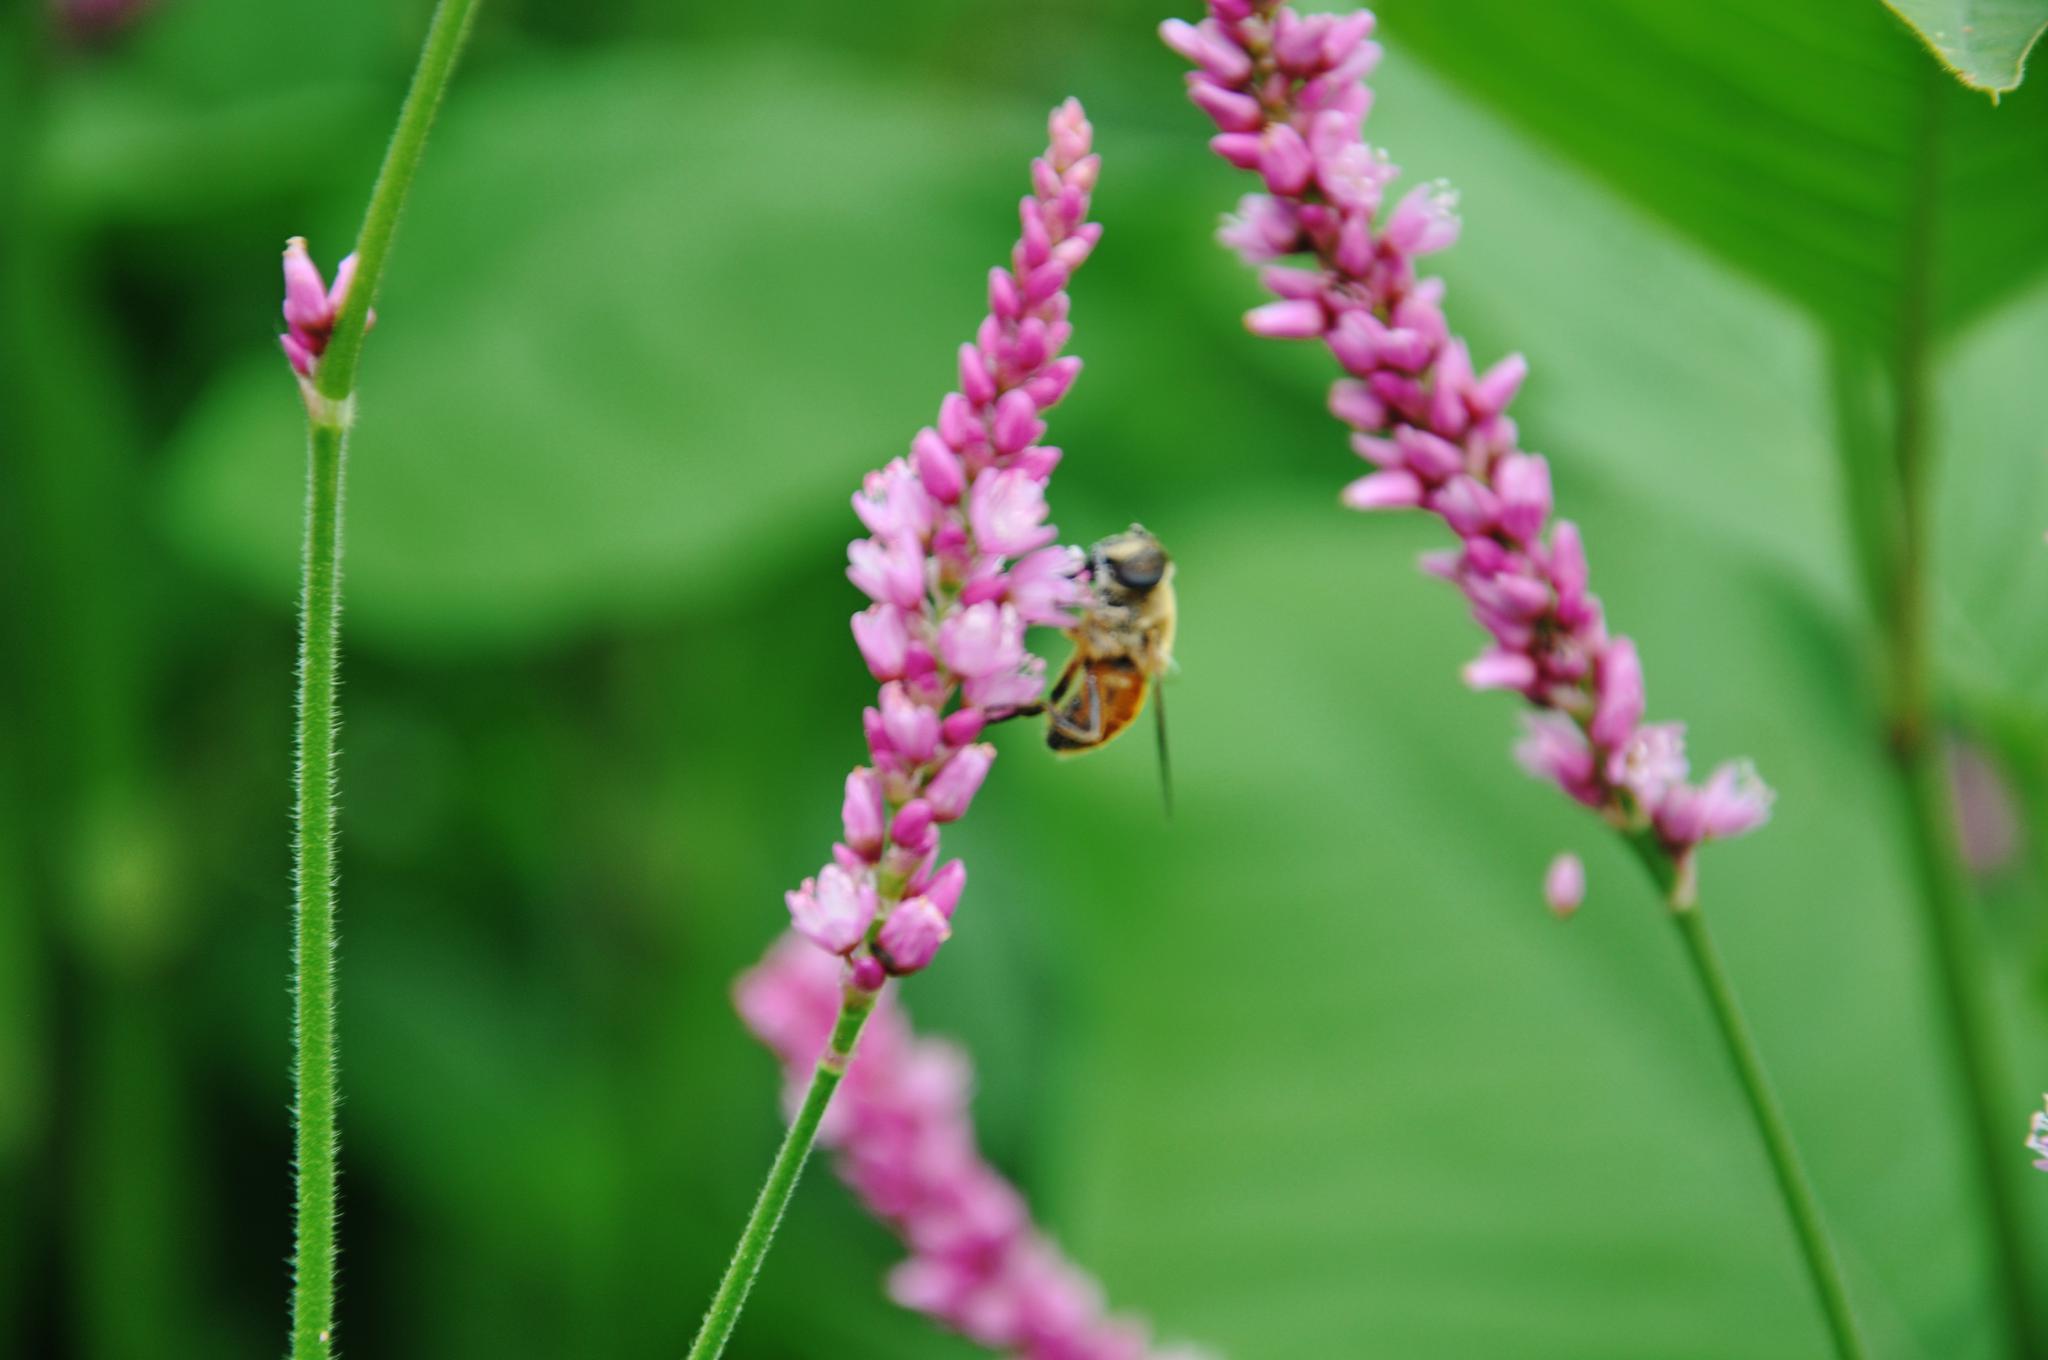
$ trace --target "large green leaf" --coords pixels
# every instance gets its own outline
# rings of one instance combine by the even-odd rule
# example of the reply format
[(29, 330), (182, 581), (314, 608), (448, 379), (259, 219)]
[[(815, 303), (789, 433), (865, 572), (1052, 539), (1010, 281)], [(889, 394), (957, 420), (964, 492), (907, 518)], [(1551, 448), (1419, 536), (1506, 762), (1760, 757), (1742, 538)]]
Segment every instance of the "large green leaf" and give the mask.
[[(2026, 90), (1997, 108), (1934, 71), (1904, 26), (1869, 0), (1729, 0), (1711, 7), (1654, 0), (1591, 0), (1563, 7), (1503, 0), (1391, 0), (1381, 8), (1386, 31), (1527, 130), (1549, 141), (1702, 244), (1800, 303), (1832, 328), (1884, 349), (1906, 315), (1909, 290), (1929, 284), (1938, 325), (1954, 329), (2011, 293), (2048, 261), (2048, 219), (2038, 189), (2048, 96)], [(1461, 179), (1456, 168), (1426, 162), (1411, 146), (1393, 143), (1394, 157), (1417, 172)]]
[(1886, 5), (1909, 23), (1948, 69), (1968, 85), (1996, 94), (2017, 88), (2022, 79), (2028, 54), (2048, 25), (2048, 5), (2039, 0), (1885, 0)]

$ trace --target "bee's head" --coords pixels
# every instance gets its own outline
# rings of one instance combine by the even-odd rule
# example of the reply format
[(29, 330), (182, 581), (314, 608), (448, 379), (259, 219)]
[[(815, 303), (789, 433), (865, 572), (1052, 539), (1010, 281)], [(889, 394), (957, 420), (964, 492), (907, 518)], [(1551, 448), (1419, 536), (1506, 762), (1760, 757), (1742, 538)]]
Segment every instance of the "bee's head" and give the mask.
[(1159, 585), (1171, 571), (1171, 560), (1156, 537), (1135, 523), (1129, 530), (1100, 540), (1092, 548), (1089, 555), (1091, 572), (1099, 588), (1112, 584), (1135, 596), (1143, 596)]

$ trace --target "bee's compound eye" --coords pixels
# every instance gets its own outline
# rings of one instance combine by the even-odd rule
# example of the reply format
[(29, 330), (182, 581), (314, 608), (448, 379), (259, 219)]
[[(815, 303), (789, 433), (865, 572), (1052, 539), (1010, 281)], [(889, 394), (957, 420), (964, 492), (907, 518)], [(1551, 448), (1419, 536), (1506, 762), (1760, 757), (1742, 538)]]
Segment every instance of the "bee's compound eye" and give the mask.
[(1145, 549), (1125, 557), (1112, 560), (1109, 564), (1112, 573), (1121, 586), (1136, 591), (1145, 591), (1157, 586), (1164, 573), (1166, 562), (1163, 552), (1156, 549)]

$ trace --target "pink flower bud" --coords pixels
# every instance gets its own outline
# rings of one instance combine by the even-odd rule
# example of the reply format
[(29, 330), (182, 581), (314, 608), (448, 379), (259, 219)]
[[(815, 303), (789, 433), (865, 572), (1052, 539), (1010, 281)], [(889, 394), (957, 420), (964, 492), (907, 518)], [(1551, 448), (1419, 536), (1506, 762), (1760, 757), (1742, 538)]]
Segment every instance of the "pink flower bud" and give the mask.
[(1494, 648), (1464, 667), (1463, 678), (1468, 686), (1474, 689), (1527, 690), (1535, 684), (1539, 673), (1535, 660), (1524, 654)]
[(1076, 357), (1061, 357), (1046, 365), (1043, 370), (1025, 383), (1023, 388), (1041, 411), (1056, 405), (1070, 389), (1082, 366), (1082, 361)]
[[(1045, 423), (1038, 418), (1036, 405), (1027, 392), (1014, 390), (1003, 394), (996, 404), (991, 425), (991, 440), (998, 453), (1011, 456), (1036, 441), (1046, 430)], [(1043, 507), (1043, 493), (1040, 487), (1038, 501)]]
[(1263, 136), (1258, 166), (1270, 190), (1277, 195), (1290, 197), (1300, 194), (1308, 185), (1314, 174), (1315, 164), (1304, 139), (1292, 126), (1283, 123), (1269, 127)]
[(987, 723), (987, 715), (979, 708), (965, 707), (948, 714), (942, 721), (941, 728), (942, 741), (946, 746), (955, 747), (963, 746), (975, 740)]
[(925, 797), (936, 820), (947, 823), (963, 816), (983, 782), (995, 758), (995, 747), (984, 743), (968, 746), (960, 750), (943, 766), (926, 787)]
[(908, 801), (898, 812), (890, 825), (890, 840), (910, 854), (916, 856), (928, 855), (937, 845), (934, 810), (926, 799), (919, 798)]
[(1325, 314), (1321, 303), (1307, 299), (1291, 299), (1272, 302), (1253, 309), (1245, 315), (1246, 328), (1254, 334), (1269, 338), (1292, 339), (1311, 339), (1323, 334), (1325, 326)]
[(942, 945), (950, 936), (950, 925), (945, 915), (933, 904), (924, 898), (912, 897), (897, 905), (885, 920), (878, 934), (878, 950), (885, 956), (887, 971), (898, 976), (914, 973), (928, 966)]
[(996, 385), (983, 356), (977, 347), (971, 343), (962, 345), (958, 352), (958, 371), (959, 391), (970, 401), (977, 405), (985, 405), (996, 396)]
[(1350, 508), (1364, 510), (1417, 507), (1422, 503), (1423, 487), (1414, 474), (1404, 470), (1390, 470), (1373, 473), (1349, 483), (1341, 494), (1342, 503)]
[(860, 766), (847, 775), (842, 810), (842, 824), (845, 843), (866, 859), (873, 860), (879, 855), (884, 835), (886, 812), (880, 781), (872, 769)]
[(1547, 871), (1544, 882), (1544, 899), (1551, 911), (1561, 919), (1569, 919), (1582, 904), (1586, 885), (1583, 864), (1575, 854), (1563, 853), (1555, 858)]
[(887, 973), (880, 961), (870, 954), (863, 954), (852, 960), (849, 978), (850, 985), (863, 992), (876, 993), (886, 981)]
[(940, 729), (940, 719), (935, 709), (914, 701), (900, 682), (883, 685), (880, 695), (881, 723), (891, 749), (914, 765), (928, 760), (936, 753)]
[(1629, 638), (1619, 637), (1612, 640), (1597, 664), (1598, 695), (1594, 715), (1588, 726), (1588, 736), (1595, 745), (1606, 750), (1617, 750), (1625, 745), (1641, 720), (1645, 706), (1643, 676), (1636, 648)]
[(912, 441), (912, 457), (918, 478), (927, 494), (935, 501), (949, 505), (957, 501), (965, 485), (965, 474), (960, 459), (936, 431), (926, 426)]
[(1227, 132), (1255, 132), (1263, 122), (1264, 114), (1256, 99), (1243, 93), (1224, 88), (1202, 73), (1190, 73), (1188, 87), (1191, 100), (1213, 118), (1220, 130)]
[(930, 901), (949, 919), (953, 916), (967, 877), (966, 867), (962, 861), (954, 859), (912, 886), (913, 893)]

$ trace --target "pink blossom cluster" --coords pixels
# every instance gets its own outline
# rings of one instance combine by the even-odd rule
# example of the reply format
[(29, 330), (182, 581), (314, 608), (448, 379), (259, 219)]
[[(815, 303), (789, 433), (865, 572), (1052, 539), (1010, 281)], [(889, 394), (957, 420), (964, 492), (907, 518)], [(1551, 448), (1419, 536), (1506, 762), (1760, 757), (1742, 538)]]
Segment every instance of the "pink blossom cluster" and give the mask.
[(966, 873), (959, 861), (938, 864), (940, 827), (964, 815), (990, 768), (995, 748), (977, 740), (988, 720), (1040, 698), (1045, 664), (1023, 645), (1028, 624), (1065, 624), (1080, 597), (1078, 552), (1056, 544), (1044, 492), (1062, 451), (1045, 443), (1042, 413), (1062, 399), (1080, 370), (1080, 360), (1060, 354), (1070, 337), (1068, 283), (1101, 234), (1085, 217), (1099, 166), (1082, 106), (1070, 99), (1050, 115), (1050, 149), (1032, 163), (1033, 193), (1020, 202), (1021, 234), (1008, 267), (990, 270), (989, 313), (958, 355), (958, 388), (942, 400), (935, 425), (918, 431), (907, 455), (868, 475), (852, 506), (870, 534), (850, 544), (848, 576), (874, 603), (851, 619), (854, 638), (881, 691), (863, 718), (871, 762), (847, 776), (842, 836), (829, 865), (786, 896), (795, 928), (817, 945), (849, 959), (856, 983), (872, 990), (885, 976), (923, 969), (946, 939)]
[(294, 371), (304, 380), (310, 380), (318, 359), (324, 354), (355, 273), (356, 257), (352, 252), (339, 263), (331, 289), (310, 257), (304, 237), (291, 237), (283, 254), (284, 298), (281, 310), (288, 329), (278, 339)]
[[(2026, 1146), (2035, 1156), (2034, 1167), (2042, 1171), (2048, 1171), (2048, 1110), (2034, 1112), (2031, 1118)], [(2048, 1097), (2044, 1097), (2044, 1105), (2048, 1105)]]
[(1746, 763), (1724, 764), (1701, 785), (1689, 784), (1681, 723), (1646, 724), (1643, 676), (1634, 642), (1608, 633), (1599, 600), (1588, 592), (1588, 561), (1578, 528), (1553, 518), (1550, 470), (1543, 457), (1523, 451), (1507, 408), (1526, 376), (1526, 361), (1512, 354), (1481, 373), (1443, 318), (1441, 279), (1417, 279), (1416, 258), (1452, 245), (1459, 231), (1453, 196), (1441, 183), (1416, 187), (1381, 213), (1396, 166), (1361, 138), (1372, 95), (1364, 81), (1380, 57), (1370, 13), (1302, 15), (1275, 0), (1210, 0), (1205, 20), (1163, 24), (1163, 40), (1197, 68), (1187, 76), (1190, 97), (1219, 127), (1210, 145), (1222, 159), (1262, 177), (1267, 192), (1245, 197), (1219, 238), (1255, 267), (1277, 299), (1248, 313), (1247, 326), (1262, 337), (1321, 340), (1347, 373), (1331, 388), (1330, 410), (1353, 430), (1352, 447), (1376, 469), (1345, 487), (1343, 502), (1357, 509), (1422, 508), (1440, 517), (1460, 540), (1458, 549), (1428, 556), (1424, 568), (1458, 585), (1493, 644), (1464, 670), (1470, 686), (1514, 690), (1536, 707), (1518, 754), (1527, 767), (1630, 833), (1648, 836), (1682, 869), (1699, 842), (1742, 834), (1765, 821), (1772, 795)]
[[(1018, 1191), (980, 1157), (969, 1116), (971, 1073), (967, 1058), (954, 1044), (917, 1037), (893, 995), (878, 1001), (821, 1129), (820, 1142), (836, 1150), (838, 1171), (869, 1209), (901, 1236), (912, 1255), (889, 1274), (888, 1292), (901, 1305), (926, 1314), (984, 1346), (1034, 1360), (1138, 1360), (1153, 1355), (1144, 1327), (1131, 1319), (1106, 1317), (1099, 1287), (1038, 1232)], [(735, 986), (736, 1005), (751, 1030), (776, 1053), (784, 1068), (789, 1108), (799, 1103), (841, 1006), (840, 969), (825, 955), (786, 934)]]

